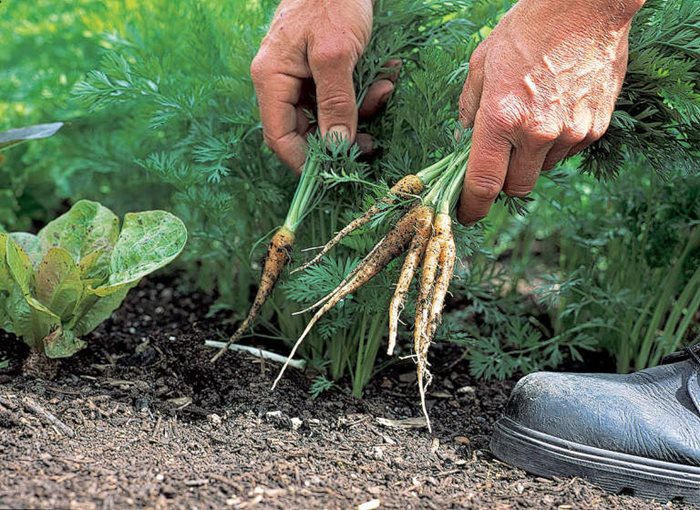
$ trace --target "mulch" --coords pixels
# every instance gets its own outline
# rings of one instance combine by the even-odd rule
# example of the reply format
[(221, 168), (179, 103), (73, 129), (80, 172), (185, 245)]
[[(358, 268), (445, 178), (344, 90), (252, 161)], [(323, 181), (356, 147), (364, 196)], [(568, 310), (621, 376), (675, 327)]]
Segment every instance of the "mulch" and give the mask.
[(478, 509), (630, 509), (681, 508), (678, 504), (663, 505), (626, 496), (609, 495), (579, 479), (547, 480), (501, 464), (487, 451), (491, 430), (515, 381), (478, 381), (471, 378), (461, 352), (455, 346), (437, 346), (431, 357), (435, 379), (429, 391), (433, 432), (413, 426), (420, 415), (413, 364), (408, 360), (392, 366), (374, 378), (361, 400), (353, 398), (341, 384), (313, 400), (309, 393), (311, 376), (291, 369), (274, 393), (269, 390), (279, 366), (244, 354), (230, 353), (213, 366), (208, 362), (214, 351), (203, 346), (205, 340), (221, 337), (222, 317), (204, 318), (213, 299), (203, 294), (182, 294), (164, 281), (147, 281), (133, 291), (121, 309), (88, 338), (89, 348), (60, 364), (57, 378), (49, 382), (21, 376), (21, 365), (28, 351), (11, 336), (0, 333), (0, 360), (9, 359), (9, 366), (0, 371), (0, 507), (94, 509), (315, 508)]

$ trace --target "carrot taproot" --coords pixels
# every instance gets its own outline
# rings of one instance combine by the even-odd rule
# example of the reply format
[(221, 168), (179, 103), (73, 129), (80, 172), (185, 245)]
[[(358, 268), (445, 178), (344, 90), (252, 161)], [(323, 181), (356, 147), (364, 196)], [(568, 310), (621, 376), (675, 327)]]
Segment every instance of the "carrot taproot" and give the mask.
[(345, 237), (354, 231), (370, 222), (374, 216), (381, 212), (383, 207), (395, 204), (398, 199), (406, 199), (421, 193), (424, 188), (424, 184), (421, 178), (416, 175), (411, 174), (403, 177), (395, 185), (391, 187), (388, 194), (381, 199), (379, 203), (373, 205), (361, 215), (353, 220), (343, 228), (321, 248), (321, 251), (310, 260), (301, 266), (293, 270), (292, 273), (303, 271), (316, 264)]
[(275, 233), (269, 243), (264, 260), (260, 282), (255, 298), (247, 316), (227, 342), (210, 361), (215, 362), (227, 351), (229, 346), (239, 340), (242, 336), (253, 324), (263, 306), (269, 297), (290, 259), (291, 250), (294, 242), (295, 236), (294, 232), (285, 227), (280, 227)]
[(441, 321), (442, 313), (445, 301), (454, 272), (456, 260), (456, 249), (454, 239), (451, 233), (446, 238), (440, 258), (440, 273), (436, 281), (433, 292), (431, 308), (429, 312), (427, 342), (430, 343), (434, 337), (437, 328)]
[(429, 320), (436, 286), (440, 272), (440, 261), (446, 243), (451, 237), (451, 220), (448, 214), (438, 213), (435, 218), (432, 235), (428, 243), (423, 262), (418, 299), (416, 305), (416, 316), (414, 326), (414, 349), (416, 357), (417, 371), (417, 379), (422, 409), (427, 421), (428, 429), (432, 430), (426, 404), (426, 390), (431, 382), (432, 377), (428, 369), (428, 359), (427, 355), (430, 344), (430, 324)]
[(422, 206), (416, 206), (398, 220), (394, 226), (379, 242), (375, 247), (358, 265), (354, 272), (354, 276), (337, 287), (325, 298), (325, 303), (313, 316), (292, 349), (285, 364), (280, 371), (271, 388), (274, 389), (284, 373), (290, 361), (294, 356), (298, 348), (316, 323), (330, 310), (344, 298), (366, 284), (392, 261), (405, 251), (415, 233), (415, 225), (421, 215), (425, 215), (427, 210)]
[(395, 348), (400, 314), (403, 309), (405, 300), (411, 283), (423, 257), (429, 240), (432, 226), (433, 212), (431, 208), (425, 207), (429, 211), (416, 223), (416, 233), (412, 239), (402, 267), (390, 305), (389, 310), (389, 335), (387, 351), (387, 355), (392, 355)]

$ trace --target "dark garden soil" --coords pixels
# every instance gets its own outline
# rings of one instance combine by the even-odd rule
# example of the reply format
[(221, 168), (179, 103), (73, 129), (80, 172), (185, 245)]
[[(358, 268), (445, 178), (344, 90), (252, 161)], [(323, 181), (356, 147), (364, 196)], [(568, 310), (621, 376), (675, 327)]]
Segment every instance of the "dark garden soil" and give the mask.
[(22, 377), (19, 370), (26, 348), (0, 332), (1, 358), (10, 358), (10, 366), (0, 373), (0, 507), (101, 509), (142, 508), (280, 508), (285, 509), (324, 508), (426, 508), (649, 509), (663, 506), (623, 496), (609, 496), (579, 480), (544, 480), (500, 464), (488, 451), (489, 434), (514, 382), (478, 382), (469, 377), (467, 367), (453, 347), (437, 347), (432, 357), (435, 377), (430, 401), (434, 430), (389, 427), (378, 418), (400, 420), (420, 415), (412, 363), (408, 360), (387, 370), (370, 385), (361, 401), (336, 388), (313, 401), (309, 396), (310, 377), (292, 369), (274, 394), (269, 389), (279, 366), (232, 352), (213, 366), (208, 362), (213, 352), (203, 346), (205, 339), (216, 337), (222, 320), (204, 319), (212, 299), (201, 295), (180, 295), (163, 283), (145, 283), (135, 290), (114, 317), (89, 337), (90, 348), (61, 364), (57, 378), (49, 383)]

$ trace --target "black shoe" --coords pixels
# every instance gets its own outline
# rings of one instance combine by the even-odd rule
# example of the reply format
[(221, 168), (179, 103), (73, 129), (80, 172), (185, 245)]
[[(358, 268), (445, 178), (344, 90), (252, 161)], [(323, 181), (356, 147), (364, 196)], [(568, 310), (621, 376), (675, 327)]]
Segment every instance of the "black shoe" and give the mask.
[(666, 501), (673, 500), (700, 505), (700, 344), (668, 357), (663, 365), (627, 375), (550, 373), (546, 372), (534, 373), (523, 378), (514, 388), (503, 417), (497, 422), (490, 446), (495, 456), (505, 462), (541, 476), (581, 477), (609, 491)]

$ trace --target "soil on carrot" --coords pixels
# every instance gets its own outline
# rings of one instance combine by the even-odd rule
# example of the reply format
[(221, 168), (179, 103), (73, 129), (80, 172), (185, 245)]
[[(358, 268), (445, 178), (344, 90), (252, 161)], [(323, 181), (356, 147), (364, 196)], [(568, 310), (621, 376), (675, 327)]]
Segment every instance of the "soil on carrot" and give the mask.
[(280, 366), (245, 355), (230, 353), (213, 365), (209, 361), (215, 351), (204, 346), (204, 340), (219, 337), (222, 318), (205, 319), (212, 298), (201, 294), (181, 295), (165, 282), (143, 282), (110, 320), (88, 337), (89, 348), (60, 364), (57, 378), (50, 382), (21, 377), (20, 366), (28, 351), (11, 336), (0, 333), (0, 360), (9, 359), (9, 366), (0, 371), (0, 507), (101, 509), (140, 508), (351, 508), (373, 501), (367, 508), (519, 508), (652, 509), (662, 505), (625, 496), (610, 496), (580, 480), (545, 480), (505, 466), (488, 452), (489, 435), (515, 381), (473, 381), (458, 349), (438, 345), (431, 353), (434, 381), (428, 393), (434, 432), (412, 428), (406, 418), (421, 417), (413, 363), (407, 360), (384, 371), (370, 384), (362, 400), (354, 399), (338, 387), (313, 400), (309, 397), (310, 376), (290, 369), (275, 393), (269, 389)]

